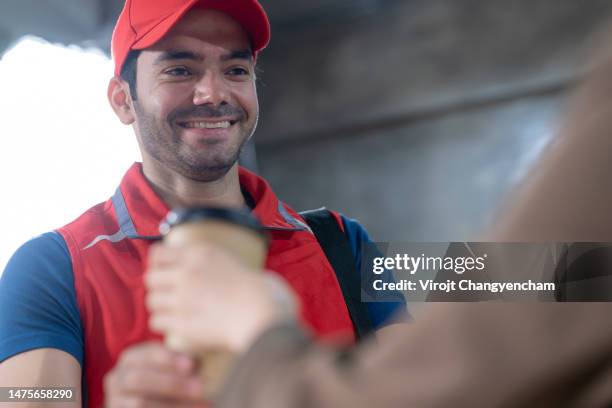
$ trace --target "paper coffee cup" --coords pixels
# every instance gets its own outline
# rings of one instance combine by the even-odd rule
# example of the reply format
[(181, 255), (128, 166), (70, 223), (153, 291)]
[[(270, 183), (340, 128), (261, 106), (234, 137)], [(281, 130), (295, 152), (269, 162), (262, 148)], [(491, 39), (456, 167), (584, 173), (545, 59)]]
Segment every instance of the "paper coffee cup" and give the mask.
[[(265, 231), (257, 219), (247, 211), (224, 208), (189, 208), (187, 209), (175, 209), (170, 212), (160, 227), (165, 245), (178, 247), (200, 242), (208, 242), (223, 248), (234, 255), (249, 268), (258, 271), (263, 270), (267, 254), (268, 240)], [(235, 357), (231, 351), (224, 349), (193, 350), (193, 347), (177, 336), (167, 333), (165, 340), (166, 345), (173, 350), (197, 355), (200, 362), (200, 374), (205, 385), (207, 398), (214, 398), (220, 390), (233, 364)]]

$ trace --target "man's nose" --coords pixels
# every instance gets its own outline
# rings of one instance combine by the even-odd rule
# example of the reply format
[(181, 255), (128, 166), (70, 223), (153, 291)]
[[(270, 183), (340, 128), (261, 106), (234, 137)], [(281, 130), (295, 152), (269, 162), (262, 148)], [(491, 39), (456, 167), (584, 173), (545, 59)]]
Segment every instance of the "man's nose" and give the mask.
[(214, 106), (219, 106), (224, 102), (228, 102), (228, 93), (227, 86), (222, 75), (211, 72), (206, 72), (195, 85), (193, 100), (194, 105), (212, 104)]

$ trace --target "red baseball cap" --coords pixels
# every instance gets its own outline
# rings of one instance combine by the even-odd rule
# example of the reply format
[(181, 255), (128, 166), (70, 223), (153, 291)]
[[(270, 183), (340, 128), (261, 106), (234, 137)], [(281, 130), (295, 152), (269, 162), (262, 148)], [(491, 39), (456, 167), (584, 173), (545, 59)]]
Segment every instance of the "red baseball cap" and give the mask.
[(153, 45), (163, 37), (181, 18), (188, 11), (196, 5), (201, 8), (214, 9), (226, 13), (238, 22), (244, 29), (250, 38), (254, 56), (268, 44), (270, 37), (270, 25), (266, 13), (257, 0), (127, 0), (114, 29), (112, 40), (112, 53), (115, 64), (115, 75), (119, 76), (123, 65), (130, 50), (144, 49)]

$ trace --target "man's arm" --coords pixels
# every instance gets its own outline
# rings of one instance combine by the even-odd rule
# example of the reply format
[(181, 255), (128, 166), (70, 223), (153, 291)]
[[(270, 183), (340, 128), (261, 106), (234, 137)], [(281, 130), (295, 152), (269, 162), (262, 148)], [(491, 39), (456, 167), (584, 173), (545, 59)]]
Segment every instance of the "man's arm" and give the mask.
[(81, 367), (83, 356), (83, 339), (80, 316), (78, 310), (69, 253), (61, 236), (55, 233), (47, 233), (26, 243), (13, 255), (0, 279), (0, 386), (74, 387), (78, 398), (71, 406), (81, 406)]
[[(385, 337), (394, 334), (396, 323), (405, 323), (410, 320), (410, 316), (406, 306), (406, 302), (404, 298), (401, 294), (397, 293), (392, 299), (390, 295), (386, 295), (386, 301), (372, 301), (365, 303), (374, 329), (375, 329), (377, 338)], [(360, 276), (362, 287), (370, 284), (369, 279), (363, 277), (364, 273), (370, 275), (369, 271), (365, 270), (362, 263), (368, 261), (363, 258), (370, 258), (363, 255), (363, 250), (365, 246), (372, 248), (374, 244), (366, 230), (357, 220), (349, 218), (340, 214), (339, 218), (342, 224), (354, 257), (356, 269)], [(378, 278), (386, 282), (395, 282), (393, 274), (387, 270)]]
[[(0, 387), (12, 387), (16, 389), (26, 387), (71, 387), (74, 393), (72, 402), (54, 402), (52, 407), (81, 407), (81, 367), (79, 363), (72, 355), (58, 349), (42, 348), (18, 354), (0, 363)], [(28, 403), (20, 402), (18, 406), (23, 408), (34, 407), (40, 407), (41, 401)], [(14, 407), (15, 403), (6, 402), (0, 402), (0, 407)]]

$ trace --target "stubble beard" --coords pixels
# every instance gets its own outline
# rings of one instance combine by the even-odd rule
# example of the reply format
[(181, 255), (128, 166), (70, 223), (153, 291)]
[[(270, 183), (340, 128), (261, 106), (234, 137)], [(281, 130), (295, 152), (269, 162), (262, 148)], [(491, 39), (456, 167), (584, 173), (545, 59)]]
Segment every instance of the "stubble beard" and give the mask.
[[(197, 150), (183, 142), (178, 134), (182, 128), (173, 127), (167, 119), (160, 124), (153, 115), (149, 114), (136, 102), (134, 108), (137, 118), (137, 124), (144, 150), (163, 166), (191, 180), (201, 182), (209, 182), (221, 179), (237, 162), (243, 147), (253, 134), (257, 123), (257, 119), (251, 128), (239, 128), (242, 136), (238, 140), (240, 144), (221, 147), (222, 142), (214, 141), (201, 144), (201, 148)], [(241, 126), (242, 120), (232, 126)]]

